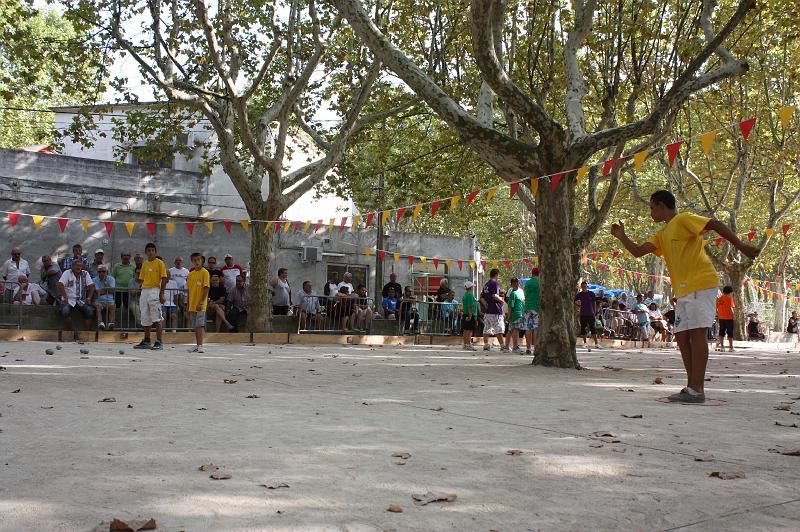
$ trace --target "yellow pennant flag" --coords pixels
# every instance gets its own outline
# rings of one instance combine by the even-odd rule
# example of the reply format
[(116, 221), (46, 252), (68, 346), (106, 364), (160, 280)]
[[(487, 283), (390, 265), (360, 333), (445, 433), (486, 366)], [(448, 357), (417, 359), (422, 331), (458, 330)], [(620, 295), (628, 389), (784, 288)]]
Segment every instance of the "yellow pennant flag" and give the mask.
[(89, 221), (88, 219), (82, 219), (81, 222), (82, 227), (85, 233), (88, 233)]
[(493, 260), (491, 264), (492, 268), (495, 269), (499, 269), (499, 264), (497, 260)]
[(800, 290), (800, 283), (797, 283), (795, 286), (795, 290)]
[(781, 123), (784, 129), (788, 128), (790, 120), (792, 117), (796, 109), (795, 106), (787, 106), (780, 108), (778, 112)]
[(602, 259), (603, 261), (607, 261), (609, 256), (609, 252), (608, 251), (604, 251), (602, 255)]
[(174, 234), (175, 226), (175, 224), (170, 222), (165, 224), (166, 228), (167, 231), (170, 236)]
[(308, 220), (309, 221), (306, 221), (303, 228), (303, 232), (304, 234), (308, 233), (312, 224), (312, 221)]
[(459, 201), (461, 198), (461, 196), (452, 196), (449, 211), (451, 212), (455, 212)]
[(469, 263), (471, 270), (475, 271), (476, 267), (476, 263), (474, 260), (470, 260)]
[(420, 255), (419, 259), (422, 264), (426, 264), (427, 262), (427, 257), (421, 256)]
[(357, 230), (360, 224), (361, 219), (360, 215), (357, 214), (353, 216), (352, 225), (352, 229), (353, 231)]
[(635, 154), (634, 155), (634, 171), (640, 171), (646, 159), (649, 154), (649, 150), (644, 150)]
[(539, 259), (538, 257), (534, 257), (533, 260), (533, 265), (536, 267), (538, 267), (539, 263)]
[(264, 234), (265, 234), (270, 231), (273, 225), (273, 222), (271, 221), (267, 221), (264, 225)]
[(388, 211), (383, 211), (381, 214), (381, 220), (382, 224), (386, 224), (387, 221), (391, 213), (391, 211), (390, 211), (386, 210)]
[(44, 216), (40, 215), (33, 215), (32, 218), (34, 224), (37, 231), (40, 229), (44, 219)]
[(539, 183), (539, 179), (537, 178), (532, 178), (531, 180), (530, 187), (530, 191), (531, 195), (535, 200), (538, 191)]
[(249, 220), (245, 219), (241, 219), (243, 220), (240, 220), (240, 224), (243, 229), (245, 233), (249, 232), (250, 224)]
[(700, 141), (702, 150), (706, 155), (710, 154), (711, 148), (717, 134), (718, 130), (713, 130), (702, 135)]
[(396, 252), (393, 255), (394, 261), (395, 263), (399, 263), (400, 257), (400, 253)]
[(450, 270), (452, 266), (452, 260), (450, 259), (446, 259), (445, 262), (447, 269)]
[(577, 171), (577, 186), (580, 187), (583, 181), (583, 180), (588, 173), (589, 171), (589, 167), (587, 166), (581, 166)]
[(485, 199), (487, 203), (490, 203), (495, 195), (498, 189), (496, 187), (488, 190)]
[(129, 221), (128, 221), (124, 223), (124, 224), (130, 237), (132, 237), (134, 232), (135, 222)]
[(772, 228), (766, 228), (765, 232), (767, 237), (768, 238), (769, 238), (773, 235), (774, 231), (774, 229)]
[(335, 223), (335, 219), (330, 217), (328, 227), (328, 231), (332, 233), (334, 229)]
[(204, 222), (204, 224), (207, 229), (208, 233), (212, 233), (214, 228), (214, 222)]
[(283, 225), (282, 231), (287, 234), (290, 230), (292, 225), (292, 222), (290, 221), (285, 221)]
[(366, 257), (370, 257), (372, 255), (373, 249), (370, 247), (365, 247), (364, 254)]
[(422, 209), (422, 205), (421, 204), (417, 204), (413, 210), (411, 222), (414, 223), (419, 215), (420, 215)]

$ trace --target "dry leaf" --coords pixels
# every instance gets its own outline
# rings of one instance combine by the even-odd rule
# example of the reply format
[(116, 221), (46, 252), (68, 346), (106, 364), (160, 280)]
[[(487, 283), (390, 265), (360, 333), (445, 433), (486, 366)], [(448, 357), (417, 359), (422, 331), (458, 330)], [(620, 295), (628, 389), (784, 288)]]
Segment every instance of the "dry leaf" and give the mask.
[(745, 473), (741, 471), (727, 472), (722, 472), (716, 471), (708, 474), (711, 477), (718, 478), (724, 480), (729, 480), (733, 479), (746, 478)]
[(663, 384), (663, 381), (661, 377), (658, 377), (653, 380), (653, 384)]
[(80, 359), (89, 359), (89, 357), (87, 356), (84, 356), (80, 357)]
[(596, 431), (591, 433), (592, 436), (597, 437), (615, 437), (612, 433), (605, 431)]
[(705, 455), (701, 456), (696, 456), (693, 461), (700, 462), (709, 462), (714, 460), (714, 459), (713, 455)]
[(627, 449), (628, 448), (612, 448), (613, 453), (614, 452), (621, 453), (625, 453)]
[(444, 408), (440, 406), (436, 408), (432, 408), (429, 410), (436, 411), (443, 411), (444, 409)]
[(391, 455), (392, 457), (399, 458), (403, 460), (408, 460), (411, 456), (411, 454), (406, 452), (396, 452)]
[(791, 409), (791, 404), (783, 404), (773, 407), (775, 410), (788, 411)]
[(256, 399), (260, 397), (261, 396), (255, 395), (257, 394), (254, 394), (246, 396), (246, 398), (251, 399)]
[(590, 447), (595, 448), (602, 448), (603, 446), (603, 444), (595, 443), (591, 444), (589, 444)]
[(796, 428), (798, 428), (798, 426), (795, 422), (794, 424), (782, 423), (777, 421), (776, 420), (775, 425), (783, 427)]
[(451, 502), (455, 501), (457, 497), (456, 494), (450, 494), (428, 492), (424, 494), (413, 494), (412, 498), (417, 505), (423, 506), (433, 502)]
[(97, 402), (116, 402), (116, 399), (113, 397), (107, 397)]
[(201, 465), (198, 469), (200, 471), (209, 471), (213, 470), (214, 471), (219, 470), (219, 467), (214, 465), (213, 463), (208, 463), (210, 464), (205, 464)]
[(639, 419), (643, 418), (643, 415), (641, 414), (630, 415), (626, 414), (622, 414), (622, 417), (633, 419)]
[(403, 509), (399, 506), (394, 504), (392, 504), (388, 506), (387, 510), (388, 512), (397, 513), (402, 513)]
[(12, 393), (20, 393), (21, 391), (21, 389), (17, 389), (11, 392)]
[(516, 456), (518, 456), (522, 454), (523, 452), (520, 450), (517, 449), (507, 450), (506, 453), (507, 455)]
[(237, 380), (231, 379), (224, 379), (224, 381), (222, 381), (226, 384), (234, 384), (238, 382)]
[(209, 476), (210, 479), (217, 480), (225, 480), (230, 479), (233, 477), (229, 474), (213, 474)]
[(283, 482), (272, 482), (274, 483), (264, 484), (258, 484), (259, 487), (263, 487), (270, 490), (273, 490), (281, 488), (287, 488), (291, 487), (287, 484)]
[(136, 532), (146, 530), (153, 530), (157, 527), (155, 519), (139, 519), (124, 521), (114, 518), (110, 524), (108, 530), (116, 532)]
[(800, 456), (800, 448), (793, 448), (791, 449), (785, 449), (781, 450), (775, 449), (770, 449), (770, 452), (776, 452), (782, 455), (791, 456)]

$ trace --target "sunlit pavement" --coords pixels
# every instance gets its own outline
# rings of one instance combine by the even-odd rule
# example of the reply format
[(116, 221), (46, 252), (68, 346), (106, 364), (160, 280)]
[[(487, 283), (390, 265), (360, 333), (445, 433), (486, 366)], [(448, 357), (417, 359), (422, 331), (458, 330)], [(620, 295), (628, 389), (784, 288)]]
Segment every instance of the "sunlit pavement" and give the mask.
[[(202, 355), (188, 353), (188, 346), (167, 346), (164, 351), (134, 351), (130, 346), (93, 344), (17, 342), (0, 346), (0, 530), (88, 530), (111, 518), (153, 517), (161, 530), (214, 531), (277, 530), (797, 530), (800, 519), (800, 458), (779, 452), (800, 447), (800, 354), (757, 346), (743, 347), (733, 354), (712, 353), (707, 384), (708, 406), (666, 404), (656, 401), (685, 385), (680, 358), (674, 349), (605, 350), (578, 353), (586, 371), (559, 370), (530, 366), (530, 357), (498, 353), (467, 353), (453, 347), (244, 346), (210, 345)], [(429, 492), (457, 495), (456, 501), (415, 506), (411, 495)], [(708, 475), (713, 472), (742, 472), (745, 478), (722, 480)], [(215, 464), (219, 470), (198, 471), (202, 464)], [(210, 474), (231, 475), (228, 480), (211, 480)], [(387, 512), (389, 505), (400, 506), (402, 513)], [(270, 490), (259, 484), (287, 486)]]

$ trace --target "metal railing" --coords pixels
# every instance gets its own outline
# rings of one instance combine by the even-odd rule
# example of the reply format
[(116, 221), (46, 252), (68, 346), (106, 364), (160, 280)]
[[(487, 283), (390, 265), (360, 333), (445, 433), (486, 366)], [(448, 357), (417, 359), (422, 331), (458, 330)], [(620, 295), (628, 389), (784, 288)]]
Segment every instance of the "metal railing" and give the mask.
[(409, 334), (419, 334), (440, 336), (457, 335), (461, 334), (462, 311), (460, 303), (456, 300), (449, 302), (436, 302), (402, 299), (398, 302), (397, 309), (398, 330), (400, 335)]
[(297, 322), (297, 333), (324, 333), (357, 332), (366, 333), (370, 331), (373, 319), (377, 316), (374, 307), (374, 300), (370, 297), (361, 297), (356, 294), (347, 296), (310, 296), (302, 295), (300, 301), (295, 301), (295, 305), (292, 310), (294, 318)]
[[(640, 328), (636, 312), (625, 310), (621, 310), (606, 308), (602, 310), (601, 318), (603, 323), (603, 330), (602, 335), (613, 338), (633, 340), (639, 338), (640, 332)], [(673, 334), (671, 328), (668, 324), (663, 327), (663, 331), (653, 325), (654, 321), (650, 319), (650, 333), (656, 335), (661, 335), (662, 340), (667, 341), (671, 341)], [(666, 324), (666, 318), (662, 321)]]

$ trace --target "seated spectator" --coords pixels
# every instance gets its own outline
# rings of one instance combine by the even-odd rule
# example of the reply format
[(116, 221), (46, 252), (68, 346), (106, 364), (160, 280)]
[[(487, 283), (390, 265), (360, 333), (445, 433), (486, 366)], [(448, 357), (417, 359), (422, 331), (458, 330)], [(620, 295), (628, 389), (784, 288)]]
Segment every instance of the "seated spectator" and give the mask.
[(46, 301), (48, 304), (52, 304), (59, 299), (58, 286), (58, 282), (62, 272), (58, 266), (49, 255), (42, 256), (41, 282), (40, 286), (47, 292)]
[(29, 265), (27, 261), (21, 257), (21, 251), (19, 247), (14, 247), (11, 251), (11, 258), (7, 259), (0, 267), (0, 280), (6, 280), (10, 282), (9, 290), (13, 289), (13, 287), (20, 275), (25, 275), (26, 277), (30, 277), (31, 273)]
[(323, 292), (324, 298), (320, 301), (321, 305), (330, 309), (334, 301), (334, 299), (338, 291), (339, 277), (339, 272), (334, 270), (329, 273), (328, 279)]
[(445, 324), (445, 332), (450, 332), (457, 331), (457, 323), (459, 302), (455, 297), (455, 290), (449, 290), (440, 306), (441, 310), (441, 318)]
[(172, 278), (171, 269), (167, 273), (168, 280), (165, 286), (164, 301), (162, 305), (162, 314), (164, 318), (165, 326), (173, 329), (177, 329), (178, 315), (179, 307), (177, 303), (177, 299), (180, 295), (180, 291), (179, 286), (176, 280)]
[(208, 312), (215, 316), (215, 319), (217, 332), (221, 332), (223, 322), (229, 331), (233, 330), (232, 324), (227, 320), (225, 312), (226, 308), (225, 305), (227, 296), (227, 292), (220, 279), (221, 275), (215, 274), (210, 277), (210, 286), (208, 296)]
[[(222, 277), (222, 273), (217, 267), (217, 258), (213, 256), (209, 256), (207, 260), (206, 268), (209, 272), (210, 277), (213, 277), (215, 275)], [(224, 282), (223, 285), (224, 287)]]
[(398, 300), (395, 296), (395, 292), (393, 288), (389, 288), (387, 292), (387, 297), (383, 298), (382, 305), (383, 313), (385, 319), (397, 319), (397, 314), (396, 316)]
[(239, 322), (243, 317), (246, 321), (249, 305), (250, 287), (246, 284), (243, 276), (240, 275), (235, 278), (235, 284), (232, 290), (228, 291), (227, 296), (227, 306), (228, 310), (227, 319), (233, 326), (232, 332), (239, 332)]
[(82, 246), (78, 244), (74, 244), (72, 248), (72, 256), (68, 257), (64, 260), (63, 270), (64, 272), (68, 271), (72, 269), (72, 264), (76, 261), (87, 267), (89, 266), (89, 262), (87, 258), (83, 257), (82, 252)]
[(58, 284), (61, 306), (61, 314), (64, 320), (66, 330), (73, 330), (71, 315), (73, 309), (77, 309), (82, 313), (84, 320), (84, 325), (87, 330), (91, 329), (92, 321), (95, 315), (95, 310), (91, 303), (93, 299), (95, 287), (93, 282), (87, 271), (85, 271), (83, 262), (75, 259), (71, 264), (71, 268), (63, 273)]
[[(102, 264), (97, 267), (98, 275), (93, 280), (95, 287), (95, 307), (97, 318), (98, 328), (101, 330), (113, 330), (115, 326), (115, 281), (114, 277), (108, 275), (108, 267)], [(104, 310), (105, 312), (105, 322), (104, 319)]]
[(415, 332), (419, 331), (419, 320), (420, 320), (415, 298), (411, 286), (406, 286), (399, 307), (399, 317), (403, 325), (403, 331), (411, 330)]
[(346, 272), (343, 276), (343, 281), (339, 283), (337, 288), (340, 289), (344, 286), (348, 288), (348, 294), (355, 294), (355, 289), (352, 283), (353, 277), (352, 272)]
[(766, 335), (762, 331), (760, 322), (758, 316), (758, 312), (754, 312), (749, 314), (748, 319), (747, 331), (749, 340), (760, 341), (766, 340)]
[(653, 339), (657, 334), (661, 334), (661, 341), (666, 341), (668, 330), (668, 323), (661, 313), (656, 303), (652, 302), (649, 306), (649, 311), (648, 313), (650, 321), (650, 325), (653, 330)]
[(798, 316), (796, 311), (792, 311), (791, 315), (788, 321), (787, 329), (787, 333), (796, 334), (800, 331), (800, 318)]
[(382, 291), (382, 298), (388, 297), (388, 291), (390, 288), (394, 290), (396, 297), (402, 293), (402, 289), (401, 285), (397, 281), (397, 275), (394, 271), (390, 275), (390, 281), (383, 286)]
[(98, 270), (99, 266), (103, 265), (104, 255), (104, 249), (97, 249), (95, 252), (94, 259), (88, 266), (88, 270), (93, 279), (98, 276)]
[(367, 295), (367, 291), (365, 285), (358, 285), (354, 299), (352, 319), (353, 329), (365, 331), (368, 329), (373, 317), (373, 312)]
[(45, 299), (47, 294), (37, 283), (28, 283), (28, 277), (24, 274), (20, 274), (17, 278), (18, 283), (13, 292), (12, 297), (13, 304), (28, 305), (38, 305), (42, 302), (46, 302)]
[(352, 311), (354, 300), (351, 296), (347, 286), (341, 286), (336, 296), (331, 312), (331, 319), (334, 326), (338, 323), (340, 329), (349, 330), (350, 326), (350, 318), (353, 312)]
[(323, 309), (320, 303), (320, 299), (312, 288), (312, 283), (309, 281), (304, 281), (302, 285), (302, 290), (297, 293), (294, 300), (297, 306), (294, 314), (299, 316), (301, 330), (306, 330), (310, 327), (308, 321), (312, 321), (317, 331), (323, 328)]
[(244, 271), (242, 267), (234, 263), (233, 258), (231, 254), (226, 254), (224, 258), (224, 265), (221, 270), (225, 287), (228, 292), (230, 292), (236, 287), (236, 278), (243, 275)]

